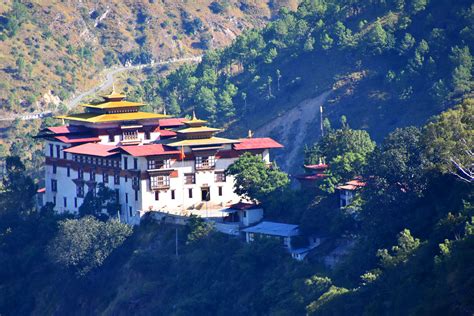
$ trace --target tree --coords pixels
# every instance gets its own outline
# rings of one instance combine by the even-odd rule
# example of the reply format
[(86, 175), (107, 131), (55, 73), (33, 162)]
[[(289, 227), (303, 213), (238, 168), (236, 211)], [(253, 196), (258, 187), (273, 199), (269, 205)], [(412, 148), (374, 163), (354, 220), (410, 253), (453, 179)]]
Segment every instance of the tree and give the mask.
[(117, 200), (115, 191), (107, 187), (102, 183), (100, 183), (97, 190), (98, 191), (92, 190), (87, 193), (85, 198), (82, 204), (79, 208), (79, 214), (82, 216), (92, 215), (93, 216), (100, 219), (105, 219), (109, 217), (115, 216), (120, 210), (120, 206)]
[(199, 115), (202, 115), (211, 122), (215, 122), (216, 118), (217, 109), (216, 107), (217, 103), (215, 95), (213, 91), (209, 88), (202, 86), (198, 91), (194, 99), (196, 104)]
[(246, 198), (254, 200), (263, 201), (267, 199), (271, 193), (282, 192), (289, 184), (288, 175), (280, 170), (276, 166), (268, 167), (260, 155), (253, 155), (250, 153), (245, 153), (226, 170), (226, 174), (233, 175), (235, 179), (234, 190), (235, 193)]
[(409, 33), (405, 33), (405, 34), (402, 40), (398, 49), (399, 53), (399, 55), (404, 55), (412, 48), (413, 48), (416, 42), (415, 38)]
[(376, 55), (380, 54), (384, 51), (385, 51), (388, 45), (389, 41), (387, 33), (384, 29), (380, 21), (377, 20), (374, 24), (371, 30), (368, 32), (367, 37), (367, 45), (369, 49), (372, 53)]
[(198, 241), (208, 236), (214, 229), (214, 225), (210, 222), (206, 222), (203, 218), (196, 215), (191, 215), (187, 224), (187, 227), (189, 232), (187, 236), (187, 245)]
[(469, 50), (469, 47), (466, 46), (461, 48), (457, 47), (452, 48), (450, 58), (454, 68), (452, 72), (452, 84), (454, 89), (456, 93), (462, 93), (470, 91), (472, 86), (471, 80), (472, 76), (471, 72), (473, 67), (472, 56)]
[(413, 0), (410, 2), (410, 6), (409, 8), (411, 13), (414, 14), (415, 14), (425, 9), (427, 4), (428, 4), (428, 0)]
[(19, 56), (16, 61), (17, 70), (20, 76), (22, 76), (24, 72), (26, 66), (24, 57), (20, 56)]
[(26, 169), (19, 157), (16, 156), (6, 157), (5, 164), (5, 173), (0, 190), (0, 216), (8, 213), (13, 214), (16, 216), (21, 215), (26, 215), (33, 211), (35, 204), (36, 186), (31, 178), (26, 175)]
[(55, 262), (66, 268), (70, 268), (74, 270), (78, 276), (84, 276), (92, 270), (102, 265), (109, 255), (125, 241), (133, 232), (132, 227), (122, 223), (114, 219), (104, 222), (99, 221), (91, 216), (87, 216), (80, 219), (69, 219), (59, 222), (59, 230), (57, 236), (49, 243), (48, 251), (51, 259)]
[(472, 150), (474, 147), (474, 136), (473, 132), (474, 120), (474, 101), (469, 99), (461, 104), (447, 111), (436, 117), (423, 128), (423, 144), (425, 153), (427, 160), (428, 168), (434, 169), (444, 173), (448, 173), (459, 174), (454, 162), (458, 165), (472, 169)]
[(411, 257), (420, 245), (420, 239), (412, 237), (410, 230), (405, 229), (399, 233), (398, 238), (398, 242), (396, 246), (393, 246), (391, 250), (392, 254), (386, 249), (378, 249), (377, 255), (380, 259), (380, 263), (384, 268), (394, 267), (400, 264), (408, 261), (409, 257)]

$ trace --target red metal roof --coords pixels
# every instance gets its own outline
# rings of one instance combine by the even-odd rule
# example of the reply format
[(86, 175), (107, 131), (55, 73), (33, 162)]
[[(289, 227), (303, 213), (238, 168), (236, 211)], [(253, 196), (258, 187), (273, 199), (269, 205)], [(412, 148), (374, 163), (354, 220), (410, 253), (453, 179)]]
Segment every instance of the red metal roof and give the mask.
[(179, 154), (180, 151), (167, 146), (162, 144), (150, 144), (148, 145), (125, 146), (119, 147), (120, 149), (133, 156), (138, 157), (149, 156), (164, 155), (168, 155)]
[(45, 193), (46, 192), (46, 188), (44, 186), (43, 188), (39, 188), (37, 191), (37, 193)]
[(175, 127), (184, 125), (184, 123), (183, 122), (187, 120), (184, 118), (168, 118), (166, 119), (160, 119), (159, 121), (159, 125), (162, 127)]
[(160, 137), (172, 137), (176, 136), (176, 132), (169, 130), (164, 129), (162, 130), (158, 130), (159, 134), (160, 132)]
[(367, 184), (359, 179), (354, 179), (347, 182), (343, 185), (337, 186), (336, 188), (340, 190), (348, 190), (352, 191), (365, 186)]
[(230, 208), (238, 210), (242, 210), (251, 209), (261, 208), (258, 204), (252, 203), (239, 202), (231, 205), (230, 204)]
[(304, 168), (314, 170), (324, 170), (328, 168), (328, 165), (326, 164), (314, 164), (310, 165), (304, 165)]
[(328, 176), (324, 174), (302, 174), (300, 175), (295, 175), (295, 178), (299, 180), (314, 181), (321, 180)]
[(45, 130), (49, 131), (55, 134), (61, 134), (74, 133), (78, 133), (88, 131), (90, 131), (91, 130), (87, 128), (82, 126), (78, 126), (70, 125), (71, 126), (63, 125), (65, 126), (49, 127), (45, 129)]
[(70, 143), (68, 144), (78, 143), (95, 142), (99, 142), (100, 138), (98, 136), (90, 135), (66, 135), (62, 136), (54, 136), (54, 138), (64, 143)]
[(234, 144), (234, 149), (237, 150), (243, 150), (262, 149), (279, 148), (283, 148), (283, 145), (280, 144), (274, 140), (270, 138), (245, 138), (243, 139), (239, 139), (240, 143), (236, 144)]
[(94, 156), (105, 157), (111, 156), (117, 154), (114, 150), (118, 147), (111, 145), (106, 145), (94, 143), (87, 143), (80, 145), (76, 146), (63, 150), (66, 152), (74, 154), (78, 154)]

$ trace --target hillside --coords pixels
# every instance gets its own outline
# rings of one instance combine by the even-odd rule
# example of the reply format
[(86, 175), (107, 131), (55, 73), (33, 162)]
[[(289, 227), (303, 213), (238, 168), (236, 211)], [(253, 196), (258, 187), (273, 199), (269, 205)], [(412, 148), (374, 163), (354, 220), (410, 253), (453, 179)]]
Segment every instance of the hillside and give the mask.
[[(283, 11), (279, 19), (270, 23), (262, 29), (245, 32), (228, 47), (208, 53), (198, 66), (185, 66), (169, 75), (167, 80), (156, 79), (151, 73), (146, 79), (145, 84), (158, 87), (159, 95), (151, 97), (146, 85), (136, 83), (137, 97), (154, 104), (158, 99), (165, 103), (171, 113), (189, 113), (193, 107), (200, 116), (227, 128), (230, 136), (243, 136), (250, 129), (275, 137), (287, 146), (276, 160), (288, 170), (295, 172), (302, 161), (303, 144), (311, 145), (319, 136), (319, 104), (323, 105), (325, 118), (337, 125), (341, 116), (346, 116), (350, 126), (368, 130), (375, 140), (379, 141), (395, 128), (411, 125), (420, 126), (429, 118), (472, 94), (473, 9), (469, 1), (401, 1), (304, 1), (295, 12)], [(291, 153), (291, 167), (287, 160), (287, 153)], [(297, 118), (302, 108), (305, 118)], [(311, 102), (318, 97), (321, 102)]]
[(83, 91), (97, 84), (100, 79), (97, 75), (101, 69), (129, 63), (136, 64), (176, 57), (199, 55), (206, 49), (226, 46), (245, 29), (262, 26), (277, 13), (280, 6), (296, 6), (292, 1), (273, 1), (269, 4), (252, 0), (238, 1), (234, 0), (216, 1), (135, 1), (131, 3), (119, 1), (84, 2), (68, 1), (11, 1), (5, 0), (0, 7), (0, 62), (2, 66), (0, 70), (0, 113), (46, 110), (45, 108), (53, 109), (79, 91)]

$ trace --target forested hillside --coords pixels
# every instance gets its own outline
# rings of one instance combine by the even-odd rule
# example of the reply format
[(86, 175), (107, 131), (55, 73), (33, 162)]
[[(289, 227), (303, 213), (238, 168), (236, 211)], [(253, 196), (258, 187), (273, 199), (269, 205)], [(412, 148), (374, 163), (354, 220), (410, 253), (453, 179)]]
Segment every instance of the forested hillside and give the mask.
[(262, 27), (268, 20), (276, 15), (282, 5), (296, 8), (296, 0), (276, 0), (269, 3), (249, 0), (237, 1), (232, 0), (204, 1), (141, 1), (127, 2), (110, 0), (97, 2), (57, 1), (14, 1), (3, 1), (0, 10), (0, 107), (0, 113), (34, 111), (50, 109), (54, 110), (78, 91), (82, 91), (95, 85), (100, 81), (99, 70), (127, 63), (142, 64), (155, 60), (202, 54), (205, 50), (229, 44), (236, 36), (249, 27)]
[[(231, 169), (231, 173), (246, 165), (261, 171), (242, 173), (242, 183), (247, 183), (244, 193), (262, 200), (268, 218), (301, 224), (305, 231), (325, 237), (325, 242), (303, 262), (294, 261), (275, 241), (265, 239), (247, 245), (238, 238), (214, 232), (211, 225), (193, 217), (185, 228), (145, 220), (139, 227), (132, 228), (100, 213), (102, 200), (88, 195), (89, 202), (78, 218), (53, 215), (50, 203), (39, 212), (34, 211), (35, 187), (18, 158), (9, 158), (0, 198), (0, 314), (7, 315), (45, 314), (89, 315), (94, 314), (117, 315), (305, 315), (471, 315), (474, 311), (473, 281), (474, 239), (473, 179), (466, 174), (472, 161), (474, 105), (471, 100), (435, 118), (422, 128), (411, 127), (395, 130), (377, 147), (365, 131), (351, 129), (346, 125), (341, 129), (331, 130), (307, 155), (307, 160), (325, 156), (333, 165), (326, 184), (319, 190), (293, 190), (288, 187), (287, 175), (275, 169), (269, 169), (258, 159), (246, 154)], [(356, 174), (363, 175), (368, 182), (359, 199), (347, 208), (340, 208), (331, 189), (331, 179), (347, 180)], [(333, 267), (324, 263), (341, 240), (350, 240), (353, 246)], [(367, 146), (352, 146), (355, 138)], [(278, 180), (260, 185), (270, 178)]]
[[(348, 117), (352, 126), (367, 129), (378, 142), (395, 127), (423, 124), (429, 117), (442, 111), (472, 91), (473, 9), (470, 1), (392, 0), (394, 1), (304, 1), (295, 12), (283, 9), (279, 18), (260, 30), (247, 30), (228, 47), (209, 52), (200, 64), (183, 66), (168, 76), (166, 80), (153, 76), (133, 87), (137, 97), (158, 107), (164, 103), (171, 114), (188, 113), (194, 107), (198, 115), (222, 126), (228, 127), (230, 134), (242, 136), (250, 129), (259, 131), (262, 126), (288, 147), (278, 160), (281, 164), (292, 148), (297, 131), (303, 129), (306, 144), (313, 142), (319, 136), (319, 104), (315, 102), (312, 111), (297, 113), (295, 118), (290, 110), (328, 91), (332, 92), (322, 98), (325, 115), (335, 121), (342, 115)], [(265, 125), (278, 117), (291, 116), (288, 120), (280, 119), (280, 123), (288, 124), (283, 132), (281, 124), (271, 128)], [(297, 115), (309, 115), (309, 125), (299, 124)], [(302, 145), (298, 151), (302, 157)]]

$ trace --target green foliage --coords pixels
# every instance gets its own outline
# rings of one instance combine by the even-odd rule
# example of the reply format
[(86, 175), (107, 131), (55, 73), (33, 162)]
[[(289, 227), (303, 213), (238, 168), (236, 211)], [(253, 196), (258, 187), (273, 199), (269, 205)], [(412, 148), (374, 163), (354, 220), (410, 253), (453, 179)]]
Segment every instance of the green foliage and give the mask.
[(267, 166), (261, 155), (253, 155), (250, 153), (245, 153), (226, 170), (226, 173), (234, 176), (235, 180), (234, 188), (234, 192), (247, 198), (259, 201), (263, 201), (267, 200), (269, 195), (281, 192), (288, 186), (289, 182), (288, 175), (280, 170), (275, 165), (271, 167)]
[(387, 249), (382, 249), (378, 250), (377, 255), (380, 259), (381, 265), (386, 268), (394, 267), (402, 263), (406, 263), (410, 257), (413, 255), (420, 245), (420, 240), (411, 236), (410, 230), (404, 229), (398, 236), (398, 244), (391, 249), (392, 254), (391, 255)]
[(83, 202), (79, 208), (79, 212), (80, 216), (84, 216), (91, 215), (95, 217), (100, 219), (104, 219), (115, 216), (120, 211), (120, 206), (116, 198), (116, 192), (113, 190), (107, 187), (102, 183), (100, 183), (97, 189), (89, 191), (86, 195)]
[(107, 257), (129, 237), (132, 233), (132, 227), (113, 219), (106, 222), (97, 221), (93, 216), (87, 216), (80, 219), (69, 219), (59, 222), (59, 230), (57, 235), (51, 242), (49, 246), (49, 254), (53, 261), (64, 267), (73, 269), (79, 276), (83, 276), (103, 264)]
[(201, 217), (195, 215), (191, 215), (187, 224), (187, 228), (189, 232), (187, 236), (187, 244), (193, 243), (205, 238), (214, 230), (214, 226), (212, 222), (207, 222)]

